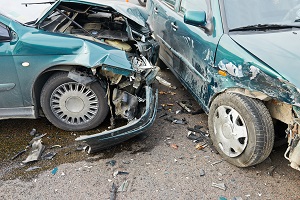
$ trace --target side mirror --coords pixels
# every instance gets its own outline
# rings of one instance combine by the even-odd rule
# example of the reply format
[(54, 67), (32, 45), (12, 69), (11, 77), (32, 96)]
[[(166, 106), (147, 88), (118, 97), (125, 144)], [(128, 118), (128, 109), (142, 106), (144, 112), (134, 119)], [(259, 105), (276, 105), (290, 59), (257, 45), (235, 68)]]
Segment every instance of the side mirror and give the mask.
[(184, 15), (184, 23), (195, 26), (199, 26), (204, 27), (206, 24), (206, 12), (204, 11), (186, 11)]

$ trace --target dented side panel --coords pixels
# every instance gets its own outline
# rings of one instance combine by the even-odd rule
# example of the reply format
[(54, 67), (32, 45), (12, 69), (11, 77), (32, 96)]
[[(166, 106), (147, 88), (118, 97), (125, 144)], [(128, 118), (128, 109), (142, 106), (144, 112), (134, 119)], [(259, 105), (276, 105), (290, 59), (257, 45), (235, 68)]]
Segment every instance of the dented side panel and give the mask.
[[(268, 67), (269, 66), (248, 52), (233, 41), (228, 35), (224, 35), (221, 39), (218, 48), (215, 61), (215, 65), (210, 72), (212, 92), (210, 96), (210, 102), (215, 95), (230, 88), (243, 88), (252, 91), (259, 92), (277, 100), (288, 104), (297, 105), (299, 104), (300, 96), (296, 88), (275, 71)], [(219, 74), (219, 70), (226, 72), (226, 76)]]

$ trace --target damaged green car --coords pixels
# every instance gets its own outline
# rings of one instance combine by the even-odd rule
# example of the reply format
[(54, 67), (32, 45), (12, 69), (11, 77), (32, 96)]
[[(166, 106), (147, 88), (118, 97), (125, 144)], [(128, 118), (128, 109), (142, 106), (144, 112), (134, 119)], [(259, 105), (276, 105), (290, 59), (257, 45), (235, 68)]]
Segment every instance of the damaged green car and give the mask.
[[(115, 119), (121, 118), (128, 121), (127, 125), (98, 134), (79, 138), (76, 140), (85, 141), (90, 147), (90, 152), (121, 142), (142, 132), (152, 124), (156, 114), (157, 94), (152, 91), (151, 84), (159, 69), (153, 65), (158, 57), (158, 44), (151, 35), (151, 31), (146, 21), (148, 16), (143, 9), (132, 4), (119, 2), (61, 0), (42, 3), (41, 2), (25, 3), (20, 10), (14, 1), (1, 6), (0, 23), (0, 58), (1, 62), (0, 85), (0, 119), (17, 118), (37, 118), (45, 115), (49, 121), (59, 128), (69, 131), (82, 131), (92, 129), (100, 125), (109, 113), (111, 118), (111, 127), (115, 126)], [(36, 13), (43, 13), (36, 17)]]
[(211, 140), (220, 154), (229, 162), (240, 167), (252, 166), (265, 160), (271, 152), (274, 142), (274, 125), (283, 125), (287, 132), (289, 145), (285, 156), (291, 163), (292, 167), (299, 170), (300, 160), (299, 126), (300, 108), (300, 80), (299, 76), (300, 58), (300, 0), (273, 0), (267, 1), (253, 0), (150, 0), (147, 3), (147, 9), (150, 15), (149, 22), (160, 45), (159, 57), (172, 71), (195, 98), (209, 116), (208, 121)]

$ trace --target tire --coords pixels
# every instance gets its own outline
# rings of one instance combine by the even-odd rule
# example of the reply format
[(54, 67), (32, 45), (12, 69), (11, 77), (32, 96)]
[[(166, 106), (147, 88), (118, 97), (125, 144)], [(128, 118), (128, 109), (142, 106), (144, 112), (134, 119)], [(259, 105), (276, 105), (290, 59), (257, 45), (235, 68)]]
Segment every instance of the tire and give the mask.
[(46, 117), (52, 124), (61, 129), (68, 131), (83, 131), (92, 129), (100, 125), (106, 117), (108, 113), (108, 105), (105, 91), (98, 82), (94, 82), (88, 87), (86, 87), (82, 84), (78, 83), (67, 77), (68, 73), (66, 72), (60, 72), (51, 76), (44, 86), (41, 93), (41, 106)]
[(274, 129), (272, 119), (268, 110), (262, 102), (242, 95), (230, 93), (223, 93), (216, 97), (210, 108), (208, 120), (211, 139), (216, 149), (225, 160), (234, 165), (240, 167), (246, 167), (258, 164), (264, 161), (268, 157), (272, 150), (274, 143)]
[(146, 6), (146, 2), (148, 1), (145, 0), (138, 0), (139, 4), (144, 7)]

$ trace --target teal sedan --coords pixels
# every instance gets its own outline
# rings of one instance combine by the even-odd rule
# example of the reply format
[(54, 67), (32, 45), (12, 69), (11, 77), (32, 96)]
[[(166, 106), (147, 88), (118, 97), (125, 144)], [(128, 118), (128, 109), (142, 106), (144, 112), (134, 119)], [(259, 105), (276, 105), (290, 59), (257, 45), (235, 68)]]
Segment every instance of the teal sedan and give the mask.
[(97, 1), (60, 0), (56, 1), (25, 3), (25, 5), (18, 4), (19, 0), (1, 5), (0, 22), (0, 119), (19, 118), (37, 118), (45, 115), (49, 121), (59, 128), (68, 131), (82, 131), (95, 128), (100, 125), (109, 114), (112, 129), (115, 125), (115, 121), (119, 119), (127, 120), (128, 124), (99, 134), (81, 137), (76, 140), (88, 142), (90, 152), (121, 142), (142, 132), (154, 122), (156, 112), (157, 96), (152, 90), (151, 84), (159, 69), (153, 65), (158, 57), (158, 43), (153, 39), (149, 26), (146, 22), (148, 17), (143, 8), (128, 3)]
[(155, 37), (160, 44), (159, 59), (164, 62), (196, 99), (208, 115), (209, 133), (215, 147), (224, 159), (237, 166), (244, 167), (255, 165), (265, 160), (272, 150), (275, 136), (274, 126), (286, 129), (289, 145), (285, 156), (291, 163), (292, 167), (299, 170), (300, 160), (299, 127), (300, 107), (300, 50), (300, 0), (272, 0), (266, 1), (254, 0), (150, 0), (147, 3), (147, 10), (150, 16), (149, 21)]

